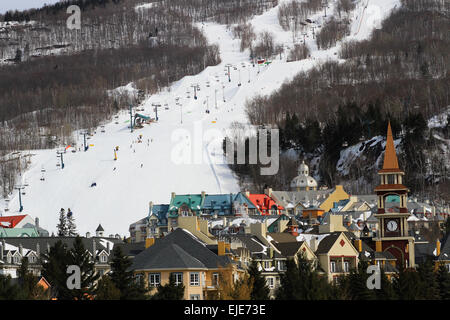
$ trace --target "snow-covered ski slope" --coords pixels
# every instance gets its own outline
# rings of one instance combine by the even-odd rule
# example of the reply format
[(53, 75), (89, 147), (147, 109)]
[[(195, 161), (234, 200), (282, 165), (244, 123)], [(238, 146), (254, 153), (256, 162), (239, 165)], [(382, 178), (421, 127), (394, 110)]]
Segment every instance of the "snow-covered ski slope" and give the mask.
[[(239, 52), (239, 42), (225, 26), (212, 23), (198, 23), (210, 42), (219, 44), (222, 63), (216, 66), (208, 67), (197, 75), (185, 77), (173, 84), (166, 90), (147, 99), (135, 112), (155, 117), (153, 104), (158, 104), (159, 121), (130, 132), (128, 112), (122, 111), (111, 122), (104, 124), (104, 133), (100, 127), (88, 141), (92, 145), (87, 152), (83, 152), (83, 137), (77, 133), (77, 145), (75, 154), (70, 147), (64, 155), (64, 170), (57, 166), (56, 149), (32, 151), (31, 166), (23, 175), (22, 182), (28, 185), (23, 191), (22, 199), (24, 208), (23, 213), (39, 218), (41, 226), (52, 232), (56, 230), (59, 210), (63, 208), (73, 210), (79, 233), (92, 232), (100, 222), (107, 233), (126, 235), (130, 224), (147, 215), (149, 202), (169, 204), (171, 193), (227, 193), (239, 191), (238, 183), (227, 165), (214, 163), (213, 159), (222, 159), (221, 137), (233, 121), (248, 124), (244, 109), (245, 101), (259, 94), (269, 94), (300, 71), (308, 69), (329, 59), (336, 59), (340, 44), (328, 50), (318, 51), (310, 29), (305, 41), (311, 50), (311, 58), (294, 62), (286, 62), (286, 54), (276, 58), (267, 66), (254, 66), (250, 63), (248, 52)], [(351, 15), (352, 22), (350, 39), (367, 39), (371, 32), (392, 9), (400, 5), (399, 0), (361, 0)], [(291, 48), (293, 44), (293, 34), (282, 30), (277, 19), (278, 6), (251, 20), (257, 33), (267, 30), (274, 34), (276, 43), (283, 43), (285, 48)], [(8, 214), (19, 214), (19, 201), (17, 192), (10, 197)], [(324, 11), (311, 16), (312, 20), (322, 23)], [(329, 1), (327, 17), (333, 14), (335, 2)], [(226, 65), (231, 65), (231, 83), (226, 74)], [(198, 85), (200, 89), (197, 93), (198, 99), (194, 99), (193, 87)], [(0, 203), (0, 214), (6, 206), (3, 199)], [(117, 145), (119, 150), (115, 161), (113, 150)], [(206, 135), (202, 142), (197, 138)], [(137, 142), (140, 134), (142, 143)], [(180, 161), (192, 162), (179, 164)], [(90, 187), (95, 181), (96, 187)], [(204, 112), (208, 108), (210, 113)]]

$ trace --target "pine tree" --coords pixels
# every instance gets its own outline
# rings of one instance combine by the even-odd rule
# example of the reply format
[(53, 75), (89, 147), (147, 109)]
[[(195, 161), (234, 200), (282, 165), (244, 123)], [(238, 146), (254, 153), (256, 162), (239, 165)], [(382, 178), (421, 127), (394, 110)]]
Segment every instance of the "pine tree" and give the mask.
[(66, 219), (67, 225), (67, 235), (70, 236), (77, 236), (78, 234), (76, 230), (75, 219), (72, 212), (69, 207), (67, 214), (67, 221)]
[(373, 300), (375, 297), (374, 292), (367, 287), (367, 283), (368, 275), (366, 272), (368, 264), (364, 261), (360, 261), (357, 269), (351, 270), (348, 276), (348, 280), (349, 298), (352, 300)]
[(143, 282), (136, 283), (132, 271), (129, 271), (130, 266), (131, 268), (132, 263), (123, 253), (119, 246), (115, 246), (113, 250), (113, 259), (111, 265), (111, 273), (110, 277), (116, 287), (120, 292), (120, 300), (133, 300), (146, 299), (146, 291), (144, 287)]
[(270, 289), (268, 287), (265, 280), (258, 268), (256, 261), (253, 260), (248, 270), (249, 275), (252, 286), (251, 296), (251, 300), (268, 300), (269, 298)]
[(376, 299), (379, 300), (392, 300), (396, 299), (396, 296), (395, 291), (393, 285), (386, 275), (384, 269), (381, 269), (381, 274), (380, 289), (375, 289)]
[(444, 265), (440, 265), (438, 271), (437, 276), (437, 280), (439, 288), (439, 295), (441, 300), (450, 300), (450, 274), (448, 271), (447, 267)]
[(431, 259), (427, 259), (424, 263), (419, 264), (417, 271), (420, 277), (420, 288), (421, 298), (429, 300), (439, 299), (439, 287), (436, 275), (434, 271), (434, 264)]
[(182, 300), (184, 296), (184, 290), (185, 288), (183, 284), (178, 284), (178, 286), (175, 282), (175, 278), (173, 274), (172, 273), (169, 277), (169, 283), (166, 284), (161, 286), (158, 286), (157, 291), (152, 297), (152, 300)]
[(43, 265), (42, 274), (47, 280), (51, 285), (51, 295), (56, 298), (60, 300), (67, 300), (72, 298), (72, 295), (70, 291), (67, 286), (67, 279), (68, 277), (67, 270), (69, 263), (70, 265), (71, 257), (68, 250), (66, 245), (60, 240), (55, 243), (48, 253), (43, 255)]
[(420, 296), (420, 276), (415, 270), (409, 269), (400, 268), (398, 274), (394, 277), (393, 284), (394, 289), (397, 296), (399, 300), (417, 300)]
[(62, 208), (61, 207), (59, 219), (59, 223), (57, 224), (57, 228), (58, 236), (63, 237), (63, 236), (67, 236), (68, 232), (67, 227), (67, 221), (65, 213), (65, 210)]
[(70, 264), (79, 266), (81, 279), (80, 280), (80, 289), (72, 289), (72, 297), (78, 300), (91, 299), (94, 293), (94, 288), (95, 282), (99, 279), (100, 275), (95, 272), (94, 262), (90, 262), (90, 255), (84, 246), (81, 237), (77, 236), (74, 241), (73, 248), (69, 251), (70, 257)]
[(49, 294), (43, 287), (38, 284), (39, 279), (31, 273), (28, 269), (29, 265), (27, 257), (23, 257), (21, 263), (20, 267), (18, 270), (18, 282), (20, 289), (20, 300), (40, 300), (49, 299)]
[(280, 276), (280, 288), (277, 290), (276, 299), (283, 300), (323, 300), (332, 298), (334, 294), (331, 286), (328, 282), (326, 278), (320, 276), (314, 268), (312, 263), (305, 258), (301, 253), (297, 257), (297, 265), (293, 259), (287, 260), (286, 265), (287, 269), (285, 273)]
[(0, 300), (16, 300), (20, 298), (20, 291), (18, 286), (12, 283), (12, 280), (10, 275), (6, 276), (2, 274), (0, 274)]
[(301, 296), (299, 294), (298, 289), (301, 285), (299, 276), (298, 269), (293, 259), (288, 259), (286, 262), (286, 272), (280, 275), (280, 286), (277, 291), (276, 296), (276, 300), (300, 300)]
[(98, 281), (96, 291), (95, 299), (98, 300), (120, 300), (120, 295), (121, 297), (120, 291), (114, 284), (114, 283), (108, 275), (105, 275)]

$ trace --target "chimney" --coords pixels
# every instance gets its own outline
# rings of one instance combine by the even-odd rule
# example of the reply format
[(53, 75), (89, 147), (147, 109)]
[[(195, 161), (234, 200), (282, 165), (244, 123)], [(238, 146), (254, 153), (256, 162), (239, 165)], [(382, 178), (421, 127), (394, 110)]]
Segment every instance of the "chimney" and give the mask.
[(382, 252), (382, 244), (381, 240), (377, 240), (376, 243), (376, 252)]
[(40, 245), (38, 241), (36, 244), (36, 253), (37, 257), (40, 257)]
[(171, 199), (174, 199), (176, 195), (175, 191), (174, 193), (173, 191), (171, 194)]
[(153, 211), (153, 203), (151, 200), (149, 203), (149, 217), (152, 215)]
[(268, 188), (264, 190), (264, 192), (267, 196), (272, 197), (272, 190), (273, 192), (272, 188)]
[(245, 195), (248, 199), (250, 195), (250, 192), (247, 190), (245, 191)]
[(218, 241), (218, 256), (224, 256), (225, 254), (225, 248), (226, 250), (225, 242), (223, 241)]
[(96, 258), (96, 243), (95, 238), (92, 238), (92, 245), (93, 249), (91, 250), (93, 250), (92, 255), (93, 253), (93, 260), (95, 264)]
[(110, 254), (110, 243), (108, 240), (107, 245), (107, 253)]
[(362, 240), (355, 240), (354, 244), (356, 249), (357, 249), (358, 252), (362, 252)]
[(4, 241), (0, 242), (0, 260), (3, 261), (3, 254), (4, 256), (3, 250), (4, 246), (3, 248), (3, 242)]
[(202, 199), (204, 199), (206, 195), (206, 192), (205, 191), (201, 191), (201, 195)]
[(37, 230), (39, 227), (39, 219), (37, 216), (35, 219), (35, 226)]
[(19, 253), (22, 257), (23, 255), (23, 247), (21, 243), (19, 245)]
[(310, 243), (310, 247), (313, 252), (315, 252), (317, 249), (317, 240), (315, 236), (313, 236), (312, 238), (311, 236)]
[(436, 241), (436, 256), (440, 256), (441, 250), (441, 244), (438, 238)]
[(91, 236), (90, 232), (86, 232), (86, 238), (90, 238)]
[(47, 253), (51, 252), (50, 251), (50, 245), (47, 241)]
[(149, 237), (151, 238), (146, 238), (145, 243), (145, 247), (146, 249), (153, 245), (155, 242), (155, 238), (153, 237)]

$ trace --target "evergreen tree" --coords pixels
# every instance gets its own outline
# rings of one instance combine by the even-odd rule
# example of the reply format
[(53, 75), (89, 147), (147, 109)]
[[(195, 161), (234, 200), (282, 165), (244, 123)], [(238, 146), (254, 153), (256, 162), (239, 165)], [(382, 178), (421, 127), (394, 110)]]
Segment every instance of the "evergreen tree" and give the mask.
[(265, 280), (258, 268), (256, 261), (253, 260), (248, 270), (249, 275), (251, 284), (252, 284), (252, 290), (250, 296), (251, 296), (251, 300), (268, 300), (269, 298), (270, 289), (268, 287)]
[(421, 298), (431, 300), (439, 299), (439, 286), (436, 275), (434, 271), (434, 262), (429, 258), (424, 262), (418, 265), (417, 272), (420, 277), (420, 288)]
[(399, 273), (394, 277), (393, 281), (393, 285), (396, 295), (399, 300), (415, 300), (420, 298), (420, 276), (416, 271), (412, 269), (408, 269), (400, 268)]
[(331, 286), (325, 277), (321, 277), (313, 267), (313, 264), (309, 261), (300, 253), (297, 257), (297, 264), (293, 259), (289, 259), (286, 264), (287, 269), (285, 273), (280, 276), (280, 286), (275, 297), (280, 300), (323, 300), (332, 298), (334, 294)]
[(20, 291), (18, 286), (12, 283), (12, 280), (10, 275), (5, 276), (5, 275), (0, 274), (0, 300), (15, 300), (20, 299)]
[(444, 265), (440, 265), (438, 270), (437, 277), (438, 286), (440, 299), (443, 300), (450, 300), (450, 274), (448, 271), (447, 267)]
[(184, 290), (185, 288), (183, 284), (178, 284), (178, 286), (175, 282), (175, 278), (173, 274), (172, 273), (169, 277), (169, 283), (166, 284), (161, 286), (158, 286), (157, 291), (152, 297), (152, 300), (182, 300), (184, 296)]
[(65, 213), (65, 209), (61, 208), (59, 218), (59, 223), (57, 224), (57, 228), (58, 236), (63, 237), (63, 236), (67, 236), (68, 232), (67, 227), (67, 221)]
[(384, 269), (381, 269), (381, 274), (380, 289), (375, 289), (376, 299), (379, 300), (392, 300), (396, 299), (396, 296), (395, 291), (393, 285), (386, 275)]
[(43, 255), (43, 267), (42, 274), (47, 280), (51, 285), (51, 292), (52, 296), (60, 300), (72, 299), (71, 290), (68, 289), (67, 284), (67, 277), (68, 279), (67, 268), (71, 261), (71, 257), (68, 250), (66, 245), (60, 240), (55, 243), (54, 247), (51, 247), (49, 252)]
[(280, 275), (280, 286), (277, 291), (276, 296), (276, 300), (300, 300), (301, 298), (300, 293), (299, 295), (298, 289), (301, 285), (300, 280), (298, 269), (293, 259), (288, 259), (286, 262), (286, 272)]
[(95, 272), (95, 263), (90, 261), (90, 255), (84, 246), (81, 237), (77, 236), (74, 241), (73, 248), (69, 251), (70, 257), (70, 264), (79, 266), (81, 279), (80, 280), (80, 289), (72, 289), (72, 297), (78, 300), (89, 299), (93, 296), (94, 292), (94, 288), (95, 282), (99, 279), (100, 275)]
[(348, 280), (349, 298), (352, 300), (373, 300), (375, 297), (373, 290), (368, 289), (367, 284), (368, 275), (366, 271), (368, 266), (367, 261), (360, 261), (357, 269), (352, 269), (348, 276)]
[(18, 270), (18, 282), (20, 289), (20, 300), (41, 300), (50, 298), (49, 297), (48, 293), (44, 288), (38, 284), (39, 279), (31, 273), (28, 269), (29, 265), (27, 257), (23, 257), (21, 263), (20, 267)]
[(105, 275), (98, 281), (95, 298), (97, 300), (120, 300), (120, 295), (121, 297), (120, 291), (114, 284), (114, 283), (108, 275)]
[(67, 218), (66, 223), (67, 221), (67, 235), (70, 236), (77, 236), (76, 226), (75, 224), (75, 220), (72, 212), (69, 207), (67, 214)]
[(123, 253), (119, 246), (115, 246), (113, 250), (113, 259), (111, 265), (111, 273), (110, 277), (116, 287), (120, 292), (120, 300), (133, 300), (146, 299), (146, 291), (144, 287), (143, 282), (136, 283), (135, 278), (134, 280), (133, 272), (129, 270), (132, 264), (132, 263)]

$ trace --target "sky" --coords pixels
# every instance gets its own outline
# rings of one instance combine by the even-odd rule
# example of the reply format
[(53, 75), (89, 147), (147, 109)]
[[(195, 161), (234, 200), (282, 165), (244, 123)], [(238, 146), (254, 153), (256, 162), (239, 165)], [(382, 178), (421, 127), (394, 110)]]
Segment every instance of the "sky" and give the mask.
[(2, 14), (9, 10), (23, 10), (33, 8), (39, 8), (43, 6), (45, 4), (53, 4), (57, 2), (59, 2), (59, 0), (0, 0), (0, 14)]

